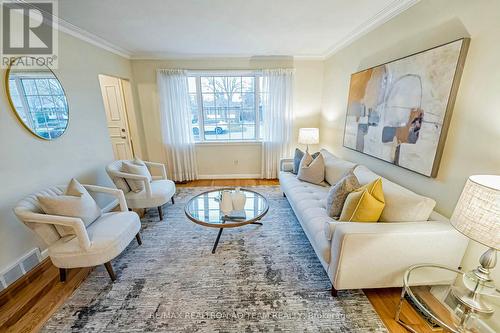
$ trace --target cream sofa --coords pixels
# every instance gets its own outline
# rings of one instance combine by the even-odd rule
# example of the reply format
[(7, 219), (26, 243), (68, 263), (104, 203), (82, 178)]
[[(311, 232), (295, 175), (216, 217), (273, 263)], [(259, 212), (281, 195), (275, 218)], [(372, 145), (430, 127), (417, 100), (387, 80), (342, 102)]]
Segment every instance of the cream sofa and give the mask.
[[(434, 211), (435, 201), (417, 194), (384, 178), (383, 185), (386, 204), (379, 223), (338, 222), (328, 216), (326, 210), (326, 197), (330, 187), (348, 170), (355, 167), (354, 172), (362, 186), (379, 177), (365, 166), (355, 164), (338, 158), (326, 150), (320, 150), (325, 160), (325, 183), (321, 186), (301, 181), (292, 173), (293, 160), (289, 159), (282, 160), (279, 178), (282, 191), (287, 198), (312, 246), (332, 282), (332, 294), (336, 296), (336, 291), (345, 289), (395, 287), (402, 286), (404, 272), (411, 265), (422, 263), (439, 264), (458, 268), (469, 241), (454, 229), (446, 218)], [(454, 275), (438, 275), (430, 273), (424, 273), (415, 280), (421, 283), (447, 283), (453, 279)]]

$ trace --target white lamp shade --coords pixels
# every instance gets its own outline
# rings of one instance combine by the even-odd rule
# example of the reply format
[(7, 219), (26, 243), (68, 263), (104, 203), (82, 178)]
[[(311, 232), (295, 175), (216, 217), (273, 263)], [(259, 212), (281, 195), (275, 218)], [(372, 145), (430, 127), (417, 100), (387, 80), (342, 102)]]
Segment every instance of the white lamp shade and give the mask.
[(471, 239), (500, 251), (500, 176), (484, 175), (469, 176), (451, 219), (452, 225), (459, 231)]
[(317, 128), (300, 128), (299, 131), (298, 143), (301, 144), (308, 144), (306, 145), (313, 144), (318, 144), (319, 142), (319, 129)]

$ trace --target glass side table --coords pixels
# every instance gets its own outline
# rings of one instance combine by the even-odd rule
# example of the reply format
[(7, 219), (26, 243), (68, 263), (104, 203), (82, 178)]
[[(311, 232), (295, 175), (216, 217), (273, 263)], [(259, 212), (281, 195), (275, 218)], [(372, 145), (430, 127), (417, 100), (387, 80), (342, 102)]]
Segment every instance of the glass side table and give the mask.
[[(458, 290), (465, 290), (463, 279), (464, 272), (451, 268), (443, 266), (430, 264), (413, 265), (405, 272), (403, 282), (403, 287), (400, 299), (395, 316), (395, 320), (401, 325), (411, 332), (416, 333), (420, 333), (419, 325), (406, 322), (401, 318), (401, 310), (405, 300), (421, 315), (427, 320), (432, 329), (440, 330), (446, 332), (461, 333), (465, 332), (478, 333), (486, 332), (483, 325), (479, 325), (477, 320), (482, 317), (488, 317), (488, 314), (482, 314), (476, 313), (463, 305), (453, 294)], [(431, 273), (435, 276), (439, 276), (443, 283), (441, 284), (427, 284), (425, 277)]]

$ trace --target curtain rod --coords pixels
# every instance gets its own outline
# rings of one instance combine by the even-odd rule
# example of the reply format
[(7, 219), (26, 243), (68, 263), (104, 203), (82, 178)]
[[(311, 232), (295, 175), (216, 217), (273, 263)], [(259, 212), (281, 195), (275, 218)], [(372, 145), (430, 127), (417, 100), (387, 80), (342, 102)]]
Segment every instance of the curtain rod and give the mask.
[(191, 73), (208, 73), (212, 74), (223, 73), (262, 73), (262, 69), (184, 69)]
[(275, 70), (279, 69), (288, 70), (294, 70), (294, 68), (287, 67), (281, 68), (270, 68), (248, 69), (194, 69), (184, 68), (180, 67), (182, 68), (159, 68), (158, 70), (181, 69), (187, 71), (188, 73), (195, 74), (220, 74), (222, 75), (228, 73), (242, 74), (243, 73), (262, 74), (264, 70)]

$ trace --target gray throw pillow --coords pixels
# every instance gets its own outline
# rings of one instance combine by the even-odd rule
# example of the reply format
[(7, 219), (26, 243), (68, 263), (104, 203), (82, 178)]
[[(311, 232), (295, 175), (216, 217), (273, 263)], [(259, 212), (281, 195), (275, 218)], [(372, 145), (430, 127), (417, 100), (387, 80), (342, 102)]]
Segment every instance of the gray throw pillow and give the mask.
[[(293, 169), (292, 173), (297, 174), (299, 169), (300, 163), (302, 159), (304, 156), (304, 152), (297, 148), (295, 149), (293, 165)], [(317, 152), (311, 155), (314, 160), (320, 153), (321, 152)]]
[(331, 187), (327, 196), (326, 203), (326, 207), (327, 213), (331, 218), (339, 217), (342, 211), (343, 207), (348, 195), (355, 190), (361, 186), (357, 178), (354, 174), (353, 169), (351, 169), (335, 184)]
[[(81, 218), (86, 227), (87, 227), (100, 217), (102, 213), (101, 210), (93, 198), (88, 192), (76, 179), (72, 179), (66, 190), (65, 195), (51, 196), (37, 196), (38, 201), (45, 214)], [(57, 225), (54, 226), (62, 237), (74, 233), (73, 228)]]

